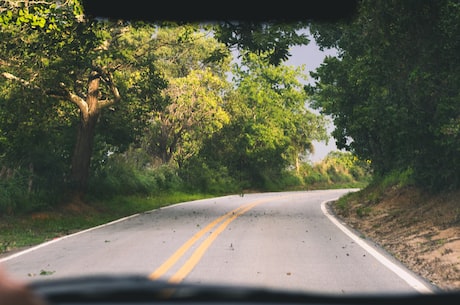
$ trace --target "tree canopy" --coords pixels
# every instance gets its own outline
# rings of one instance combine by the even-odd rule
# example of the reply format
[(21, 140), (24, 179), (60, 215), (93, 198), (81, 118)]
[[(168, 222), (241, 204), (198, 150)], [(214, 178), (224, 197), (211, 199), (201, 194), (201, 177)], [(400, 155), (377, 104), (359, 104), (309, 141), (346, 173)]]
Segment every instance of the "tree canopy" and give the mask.
[(417, 184), (432, 190), (460, 187), (460, 63), (458, 59), (460, 48), (460, 4), (456, 1), (445, 0), (437, 1), (359, 1), (357, 17), (351, 22), (333, 25), (313, 22), (311, 29), (317, 42), (324, 48), (337, 47), (340, 53), (339, 58), (327, 58), (319, 69), (313, 75), (317, 83), (313, 87), (315, 106), (333, 117), (335, 128), (333, 134), (336, 139), (338, 148), (348, 149), (363, 159), (371, 160), (373, 168), (377, 174), (384, 175), (392, 171), (411, 171)]
[[(228, 23), (206, 24), (160, 21), (156, 23), (86, 17), (79, 1), (0, 1), (0, 37), (3, 42), (0, 48), (0, 183), (9, 183), (15, 176), (26, 182), (26, 194), (51, 193), (54, 198), (64, 195), (82, 201), (89, 190), (98, 189), (93, 183), (103, 178), (118, 179), (103, 173), (113, 173), (113, 160), (135, 158), (133, 169), (148, 173), (163, 164), (180, 171), (176, 176), (198, 176), (202, 173), (193, 169), (193, 164), (215, 169), (216, 173), (223, 169), (234, 180), (243, 171), (251, 184), (261, 176), (266, 180), (274, 179), (287, 168), (298, 165), (299, 160), (312, 149), (312, 141), (326, 138), (322, 118), (307, 111), (307, 95), (298, 79), (304, 77), (301, 71), (283, 65), (289, 54), (289, 47), (308, 43), (307, 36), (296, 33), (305, 23), (268, 23), (262, 26), (251, 23), (239, 24)], [(229, 77), (232, 50), (239, 48), (243, 65), (233, 70), (236, 77), (233, 84)], [(226, 153), (243, 148), (243, 154), (230, 155)]]

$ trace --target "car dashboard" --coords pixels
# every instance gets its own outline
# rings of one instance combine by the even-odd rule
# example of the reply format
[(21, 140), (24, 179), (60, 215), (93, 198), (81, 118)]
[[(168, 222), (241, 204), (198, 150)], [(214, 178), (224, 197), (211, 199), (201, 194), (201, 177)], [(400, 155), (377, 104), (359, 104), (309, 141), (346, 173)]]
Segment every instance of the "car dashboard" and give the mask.
[(336, 305), (345, 304), (374, 305), (378, 304), (407, 305), (413, 304), (422, 305), (460, 305), (460, 292), (439, 292), (427, 294), (392, 294), (334, 295), (272, 289), (257, 287), (245, 287), (218, 285), (174, 283), (158, 280), (153, 281), (147, 277), (134, 275), (132, 276), (89, 276), (61, 279), (52, 279), (36, 281), (29, 283), (30, 288), (43, 298), (50, 305), (102, 305), (116, 304), (121, 305), (141, 305), (148, 304), (169, 305), (173, 304), (190, 305), (204, 304), (215, 305), (253, 305), (257, 304), (272, 305), (288, 304), (293, 305), (309, 304)]

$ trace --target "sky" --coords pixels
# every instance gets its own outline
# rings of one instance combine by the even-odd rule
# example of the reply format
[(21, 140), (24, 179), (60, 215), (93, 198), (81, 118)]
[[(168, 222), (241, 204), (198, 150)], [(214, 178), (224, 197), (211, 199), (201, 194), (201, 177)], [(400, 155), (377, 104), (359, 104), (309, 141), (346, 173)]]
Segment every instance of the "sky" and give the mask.
[[(328, 50), (320, 51), (312, 36), (308, 45), (304, 46), (297, 46), (290, 49), (292, 55), (289, 59), (285, 64), (290, 65), (299, 66), (303, 64), (305, 65), (305, 74), (309, 76), (309, 72), (315, 70), (322, 63), (325, 56), (329, 55), (334, 56), (337, 54), (337, 50), (333, 49)], [(322, 160), (330, 151), (337, 150), (334, 139), (331, 136), (328, 143), (314, 141), (313, 143), (315, 152), (310, 156), (310, 160), (314, 163)], [(332, 124), (328, 127), (328, 132), (331, 133), (334, 128)], [(310, 77), (310, 81), (312, 81)]]

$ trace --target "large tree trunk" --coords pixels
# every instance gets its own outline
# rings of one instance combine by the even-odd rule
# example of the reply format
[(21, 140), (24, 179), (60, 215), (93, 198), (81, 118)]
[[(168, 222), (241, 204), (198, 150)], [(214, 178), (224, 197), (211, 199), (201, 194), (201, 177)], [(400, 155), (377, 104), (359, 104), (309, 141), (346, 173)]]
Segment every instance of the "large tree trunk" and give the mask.
[(94, 74), (94, 77), (90, 77), (88, 85), (88, 93), (84, 107), (80, 107), (80, 124), (78, 129), (76, 142), (72, 158), (72, 163), (70, 179), (71, 181), (71, 192), (74, 200), (83, 200), (85, 194), (86, 194), (90, 172), (90, 165), (92, 154), (96, 126), (100, 112), (100, 108), (98, 107), (99, 89), (100, 78)]
[[(99, 116), (102, 109), (120, 101), (120, 95), (117, 88), (113, 82), (111, 74), (104, 72), (101, 68), (95, 67), (90, 74), (88, 81), (88, 91), (86, 97), (83, 98), (76, 94), (71, 92), (64, 84), (60, 84), (62, 90), (59, 94), (50, 92), (50, 94), (60, 97), (64, 97), (78, 106), (80, 113), (80, 122), (73, 154), (72, 159), (70, 178), (70, 190), (71, 200), (78, 201), (82, 201), (87, 190), (90, 173), (90, 164), (91, 160), (96, 127)], [(100, 100), (101, 96), (99, 88), (102, 79), (113, 96), (113, 99), (108, 99)]]
[(72, 191), (77, 198), (76, 199), (82, 200), (87, 190), (89, 176), (90, 174), (90, 165), (96, 125), (99, 113), (94, 113), (85, 118), (81, 118), (81, 120), (77, 135), (76, 143), (72, 157), (71, 178), (70, 176)]

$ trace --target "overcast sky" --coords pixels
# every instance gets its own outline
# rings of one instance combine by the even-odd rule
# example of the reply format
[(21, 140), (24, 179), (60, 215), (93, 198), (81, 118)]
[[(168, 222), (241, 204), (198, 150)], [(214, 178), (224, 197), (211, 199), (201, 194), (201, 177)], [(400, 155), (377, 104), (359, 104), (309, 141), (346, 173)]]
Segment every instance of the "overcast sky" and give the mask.
[[(311, 37), (310, 42), (307, 46), (294, 47), (290, 49), (292, 55), (285, 65), (292, 65), (299, 66), (303, 64), (305, 65), (305, 74), (309, 76), (309, 72), (315, 70), (323, 61), (324, 57), (328, 55), (334, 56), (338, 53), (335, 49), (320, 51), (313, 37)], [(332, 150), (336, 150), (335, 140), (331, 137), (327, 144), (320, 142), (314, 142), (315, 153), (311, 157), (310, 159), (313, 163), (321, 160)], [(329, 133), (333, 130), (333, 126), (329, 126)], [(308, 82), (312, 81), (310, 78)]]

